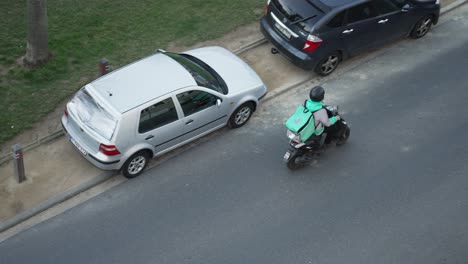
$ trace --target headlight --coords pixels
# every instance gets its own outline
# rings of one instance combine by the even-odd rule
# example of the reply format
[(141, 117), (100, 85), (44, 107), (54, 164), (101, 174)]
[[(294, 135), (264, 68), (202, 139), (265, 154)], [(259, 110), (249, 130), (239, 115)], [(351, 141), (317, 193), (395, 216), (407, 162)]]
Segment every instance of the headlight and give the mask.
[(337, 113), (338, 111), (338, 106), (332, 106), (328, 105), (327, 104), (326, 109), (333, 113)]
[(295, 141), (299, 143), (301, 142), (301, 138), (300, 135), (289, 130), (287, 130), (287, 137), (291, 140)]

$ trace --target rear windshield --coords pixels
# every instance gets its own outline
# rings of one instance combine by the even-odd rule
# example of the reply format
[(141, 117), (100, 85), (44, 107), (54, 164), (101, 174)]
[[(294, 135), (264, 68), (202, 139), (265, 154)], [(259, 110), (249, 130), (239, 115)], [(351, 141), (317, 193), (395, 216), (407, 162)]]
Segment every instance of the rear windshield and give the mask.
[(330, 10), (319, 1), (306, 0), (302, 1), (284, 0), (272, 0), (273, 3), (277, 10), (285, 16), (292, 24), (296, 24), (300, 28), (305, 31), (310, 32), (311, 28), (325, 13)]
[(72, 100), (69, 105), (73, 111), (80, 120), (83, 123), (90, 129), (94, 131), (109, 141), (113, 135), (117, 125), (117, 120), (106, 110), (98, 103), (94, 99), (84, 88), (78, 92)]

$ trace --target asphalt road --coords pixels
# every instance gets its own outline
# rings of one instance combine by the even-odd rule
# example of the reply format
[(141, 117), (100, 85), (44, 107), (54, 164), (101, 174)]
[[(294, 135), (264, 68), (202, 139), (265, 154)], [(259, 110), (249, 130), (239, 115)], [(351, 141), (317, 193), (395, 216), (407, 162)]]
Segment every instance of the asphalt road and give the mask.
[(443, 18), (428, 36), (419, 40), (403, 40), (388, 46), (383, 54), (325, 82), (328, 103), (339, 104), (345, 118), (351, 122), (352, 130), (350, 141), (344, 146), (331, 148), (312, 165), (296, 172), (289, 171), (281, 160), (287, 146), (283, 122), (308, 93), (308, 86), (300, 87), (264, 104), (246, 127), (235, 130), (226, 129), (197, 146), (151, 170), (139, 178), (126, 182), (60, 215), (0, 243), (0, 263), (224, 263), (373, 263), (464, 263), (468, 258), (468, 164), (468, 145), (466, 141), (468, 105), (468, 9), (467, 5)]

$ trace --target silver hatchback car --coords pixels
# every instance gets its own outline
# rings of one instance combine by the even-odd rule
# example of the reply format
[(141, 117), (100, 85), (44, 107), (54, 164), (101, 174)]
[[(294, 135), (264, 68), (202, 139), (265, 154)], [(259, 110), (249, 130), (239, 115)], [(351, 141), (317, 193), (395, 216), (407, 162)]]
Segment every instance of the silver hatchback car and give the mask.
[(261, 99), (267, 93), (267, 88), (258, 75), (241, 59), (226, 49), (219, 47), (206, 47), (181, 53), (173, 53), (159, 50), (154, 54), (110, 73), (84, 86), (65, 107), (62, 123), (63, 129), (71, 142), (85, 158), (97, 167), (106, 170), (121, 170), (125, 177), (132, 178), (141, 174), (151, 158), (162, 154), (222, 127), (228, 125), (233, 128), (241, 127), (248, 121)]

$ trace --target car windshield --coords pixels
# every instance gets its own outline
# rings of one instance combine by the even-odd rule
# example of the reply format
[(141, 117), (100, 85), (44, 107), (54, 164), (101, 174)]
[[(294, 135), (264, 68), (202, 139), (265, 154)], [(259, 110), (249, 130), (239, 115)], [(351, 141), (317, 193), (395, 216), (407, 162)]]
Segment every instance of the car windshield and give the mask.
[(108, 140), (112, 138), (117, 125), (117, 120), (106, 110), (83, 88), (79, 91), (71, 101), (70, 106), (79, 119), (89, 128)]
[(228, 92), (227, 87), (223, 79), (208, 65), (202, 61), (197, 58), (187, 54), (180, 54), (168, 52), (165, 52), (165, 54), (175, 60), (185, 68), (192, 76), (196, 82), (198, 86), (205, 87), (213, 90), (223, 94), (227, 94)]

